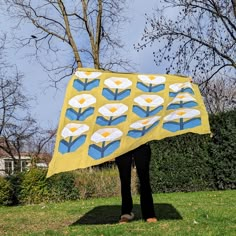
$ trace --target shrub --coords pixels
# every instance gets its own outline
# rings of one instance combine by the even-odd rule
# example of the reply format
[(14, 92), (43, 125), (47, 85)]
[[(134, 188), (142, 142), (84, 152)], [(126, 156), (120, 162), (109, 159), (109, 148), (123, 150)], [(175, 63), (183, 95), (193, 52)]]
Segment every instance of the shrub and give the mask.
[(11, 205), (12, 203), (13, 188), (12, 187), (10, 182), (4, 178), (0, 176), (0, 205)]
[(53, 176), (47, 180), (50, 196), (50, 201), (61, 201), (78, 199), (79, 197), (79, 192), (75, 182), (75, 173), (73, 172), (64, 172), (66, 173), (61, 173)]
[(212, 117), (211, 118), (211, 123), (213, 135), (212, 141), (209, 146), (209, 153), (210, 157), (209, 164), (211, 165), (214, 178), (214, 182), (217, 189), (223, 190), (228, 189), (236, 189), (236, 110), (234, 111), (230, 111), (226, 113), (221, 113)]
[(49, 189), (47, 184), (46, 175), (46, 171), (40, 169), (34, 168), (29, 171), (24, 173), (21, 184), (21, 187), (19, 195), (19, 199), (21, 203), (25, 203), (29, 204), (36, 203), (40, 203), (44, 201), (49, 201), (50, 197)]

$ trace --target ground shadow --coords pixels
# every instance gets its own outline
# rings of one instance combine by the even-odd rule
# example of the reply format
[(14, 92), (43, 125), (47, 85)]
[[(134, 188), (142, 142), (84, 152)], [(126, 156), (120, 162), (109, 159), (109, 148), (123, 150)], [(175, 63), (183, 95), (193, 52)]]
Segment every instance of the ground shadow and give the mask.
[[(88, 225), (97, 224), (113, 224), (118, 222), (118, 220), (120, 213), (120, 206), (116, 205), (108, 205), (104, 206), (99, 206), (94, 208), (88, 212), (75, 222), (70, 225), (71, 226), (82, 224)], [(183, 218), (182, 217), (178, 211), (170, 204), (164, 203), (160, 204), (155, 204), (155, 210), (158, 220), (180, 220)], [(141, 205), (135, 204), (133, 208), (133, 211), (135, 215), (135, 220), (138, 220), (142, 219), (140, 210), (140, 206)]]

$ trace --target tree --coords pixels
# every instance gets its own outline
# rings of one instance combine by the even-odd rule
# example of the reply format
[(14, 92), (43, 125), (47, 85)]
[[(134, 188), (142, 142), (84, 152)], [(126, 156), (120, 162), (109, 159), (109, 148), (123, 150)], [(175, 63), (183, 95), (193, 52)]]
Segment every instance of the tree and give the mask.
[(33, 27), (34, 32), (26, 37), (19, 38), (19, 47), (23, 47), (27, 46), (34, 47), (35, 51), (33, 54), (48, 72), (57, 76), (53, 80), (57, 82), (72, 74), (74, 70), (79, 67), (93, 67), (97, 69), (106, 69), (127, 68), (128, 62), (120, 57), (120, 51), (123, 47), (119, 35), (120, 25), (127, 19), (121, 15), (124, 10), (126, 0), (80, 0), (71, 1), (63, 0), (42, 0), (38, 1), (24, 0), (5, 0), (9, 7), (9, 11), (11, 15), (19, 20), (17, 27), (30, 23)]
[(199, 76), (206, 75), (206, 79), (203, 83), (208, 81), (219, 73), (234, 74), (235, 76), (236, 64), (236, 0), (227, 1), (223, 0), (211, 0), (207, 1), (203, 0), (164, 0), (158, 9), (154, 12), (153, 16), (146, 16), (146, 25), (141, 42), (135, 46), (137, 50), (144, 49), (146, 46), (155, 44), (156, 51), (153, 53), (156, 64), (166, 63), (166, 67), (167, 73), (173, 73), (190, 74), (194, 76)]
[(232, 110), (236, 108), (236, 81), (229, 77), (227, 78), (223, 75), (220, 76), (213, 79), (206, 84), (207, 85), (203, 84), (202, 89), (202, 94), (204, 98), (207, 109), (210, 113), (214, 113), (225, 112)]
[(27, 105), (28, 100), (23, 92), (22, 85), (22, 74), (19, 73), (16, 66), (13, 66), (6, 63), (5, 58), (4, 50), (5, 48), (6, 36), (3, 36), (0, 40), (0, 148), (5, 154), (7, 156), (13, 160), (16, 168), (14, 169), (19, 170), (20, 166), (21, 156), (24, 146), (25, 142), (36, 132), (37, 128), (35, 120), (31, 118), (29, 114), (27, 114)]

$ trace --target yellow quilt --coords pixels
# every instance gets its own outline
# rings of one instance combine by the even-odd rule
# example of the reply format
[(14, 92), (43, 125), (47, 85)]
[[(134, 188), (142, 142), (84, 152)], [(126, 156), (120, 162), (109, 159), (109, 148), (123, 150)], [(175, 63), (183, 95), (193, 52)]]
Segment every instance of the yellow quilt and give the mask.
[(78, 169), (100, 164), (110, 160), (151, 140), (157, 140), (190, 132), (194, 133), (203, 134), (210, 133), (208, 117), (198, 86), (192, 83), (190, 78), (180, 76), (172, 75), (117, 73), (83, 68), (77, 70), (69, 82), (66, 93), (60, 119), (53, 158), (49, 166), (47, 177), (56, 173)]

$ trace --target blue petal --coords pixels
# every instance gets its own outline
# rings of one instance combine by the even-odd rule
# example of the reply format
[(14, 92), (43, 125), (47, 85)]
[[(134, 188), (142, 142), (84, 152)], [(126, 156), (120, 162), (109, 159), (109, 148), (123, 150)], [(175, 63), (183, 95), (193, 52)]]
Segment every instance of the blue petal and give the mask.
[(175, 97), (180, 93), (186, 92), (184, 93), (194, 94), (193, 90), (190, 88), (184, 88), (179, 91), (177, 92), (170, 92), (169, 95), (171, 97)]
[(172, 109), (174, 110), (180, 108), (189, 108), (194, 107), (198, 105), (197, 103), (193, 101), (190, 101), (185, 103), (179, 104), (181, 103), (176, 103), (170, 104), (167, 108), (167, 110), (172, 110)]
[(142, 137), (143, 134), (142, 131), (138, 130), (130, 130), (127, 135), (128, 136), (132, 137), (133, 138), (138, 138)]
[(159, 120), (155, 122), (150, 126), (150, 127), (146, 129), (145, 134), (149, 132), (151, 130), (158, 125), (159, 121)]
[(130, 95), (131, 90), (129, 89), (125, 89), (127, 90), (124, 90), (121, 92), (117, 94), (117, 98), (114, 100), (122, 100), (128, 96)]
[(116, 118), (111, 121), (111, 125), (117, 125), (125, 121), (127, 116), (126, 115), (122, 115), (122, 116)]
[(120, 144), (120, 140), (116, 140), (116, 141), (109, 143), (106, 147), (105, 145), (104, 152), (104, 157), (107, 156), (108, 156), (114, 152), (115, 150), (119, 148)]
[(86, 90), (87, 91), (89, 91), (93, 89), (94, 88), (99, 86), (100, 80), (96, 79), (92, 80), (92, 81), (87, 83)]
[(109, 121), (104, 118), (105, 117), (100, 116), (98, 118), (97, 116), (96, 123), (97, 124), (103, 126), (107, 126)]
[(59, 144), (59, 149), (58, 147), (59, 152), (63, 154), (68, 152), (68, 142), (64, 141), (66, 140), (61, 140)]
[(163, 109), (163, 106), (162, 105), (150, 111), (149, 112), (148, 116), (152, 116), (156, 114)]
[(75, 79), (73, 83), (73, 87), (78, 91), (84, 91), (84, 84), (81, 80), (77, 79)]
[(136, 86), (136, 87), (142, 91), (147, 92), (149, 92), (149, 87), (144, 84), (145, 83), (138, 82)]
[(90, 107), (88, 108), (80, 114), (79, 118), (78, 119), (78, 120), (83, 121), (94, 113), (94, 107)]
[(79, 137), (74, 140), (73, 141), (70, 146), (70, 152), (74, 152), (75, 151), (84, 143), (86, 139), (86, 135), (83, 135)]
[(137, 116), (138, 114), (138, 116), (143, 118), (147, 116), (147, 114), (146, 110), (145, 110), (140, 107), (136, 105), (134, 105), (132, 110)]
[(71, 120), (77, 120), (77, 112), (71, 108), (67, 109), (66, 113), (66, 117)]
[(202, 125), (201, 124), (201, 118), (195, 118), (191, 119), (187, 121), (184, 122), (184, 129), (192, 128), (198, 126)]
[(167, 122), (163, 124), (163, 128), (169, 131), (174, 132), (181, 130), (180, 129), (180, 124), (177, 122), (169, 121), (171, 122)]
[(107, 88), (103, 88), (102, 95), (109, 100), (114, 100), (114, 97), (115, 95), (112, 90), (111, 90)]
[(92, 157), (92, 158), (96, 160), (102, 158), (102, 152), (101, 147), (98, 146), (94, 144), (93, 144), (89, 146), (88, 155)]

